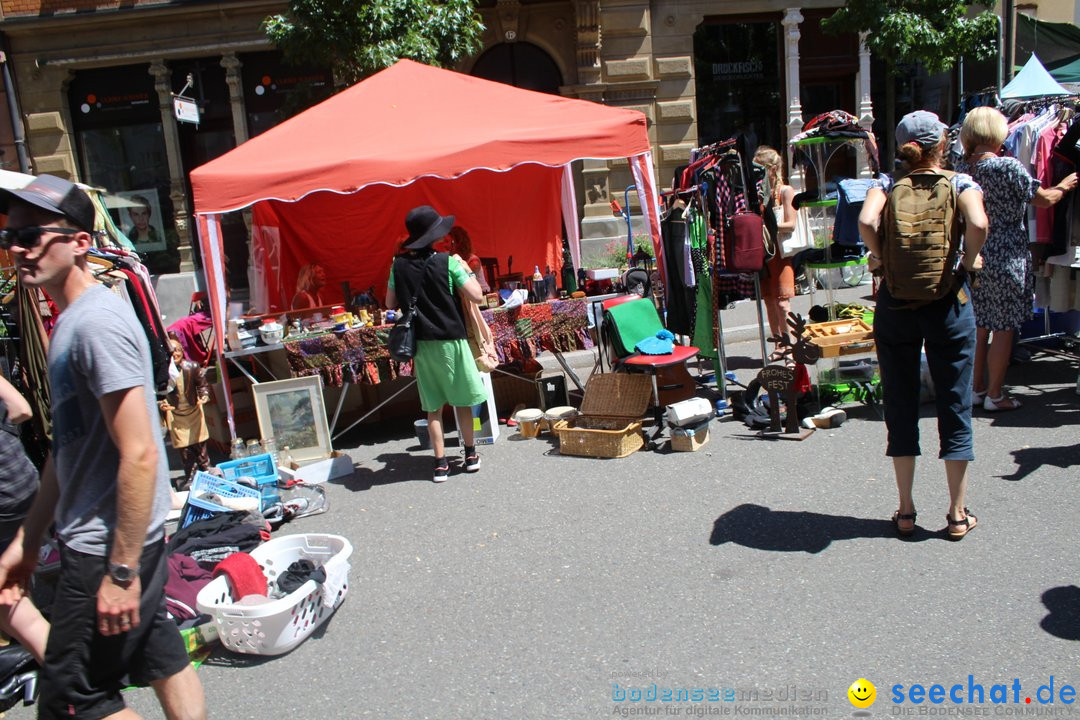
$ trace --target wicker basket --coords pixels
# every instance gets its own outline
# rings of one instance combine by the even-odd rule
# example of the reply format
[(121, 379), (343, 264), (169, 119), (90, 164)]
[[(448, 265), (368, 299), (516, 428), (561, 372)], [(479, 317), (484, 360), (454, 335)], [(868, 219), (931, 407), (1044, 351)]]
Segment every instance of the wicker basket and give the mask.
[(611, 458), (625, 457), (644, 446), (640, 420), (648, 407), (652, 392), (649, 377), (639, 374), (593, 374), (587, 382), (581, 417), (557, 421), (552, 430), (559, 436), (561, 454), (590, 457)]

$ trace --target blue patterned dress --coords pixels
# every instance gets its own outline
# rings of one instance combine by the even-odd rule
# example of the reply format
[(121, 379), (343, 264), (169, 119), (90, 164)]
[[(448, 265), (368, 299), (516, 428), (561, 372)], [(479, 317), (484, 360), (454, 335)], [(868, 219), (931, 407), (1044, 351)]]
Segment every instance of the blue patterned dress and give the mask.
[(989, 222), (988, 236), (981, 252), (984, 263), (977, 285), (973, 290), (973, 302), (977, 327), (1004, 331), (1018, 328), (1032, 316), (1034, 282), (1026, 217), (1027, 206), (1042, 183), (1032, 177), (1018, 160), (1008, 157), (991, 157), (980, 160), (973, 167), (965, 162), (958, 163), (957, 169), (970, 174), (982, 188)]

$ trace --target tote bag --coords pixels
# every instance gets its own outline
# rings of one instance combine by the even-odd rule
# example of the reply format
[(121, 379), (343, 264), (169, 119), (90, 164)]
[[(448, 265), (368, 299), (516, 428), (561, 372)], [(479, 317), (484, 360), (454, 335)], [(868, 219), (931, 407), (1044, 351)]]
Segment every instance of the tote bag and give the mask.
[(813, 234), (810, 224), (808, 215), (805, 209), (799, 209), (797, 213), (795, 227), (789, 235), (780, 238), (780, 247), (781, 257), (788, 258), (813, 247)]
[(493, 334), (485, 321), (478, 305), (463, 297), (461, 301), (465, 309), (466, 325), (469, 345), (478, 369), (481, 373), (490, 373), (498, 366), (499, 362), (495, 347)]

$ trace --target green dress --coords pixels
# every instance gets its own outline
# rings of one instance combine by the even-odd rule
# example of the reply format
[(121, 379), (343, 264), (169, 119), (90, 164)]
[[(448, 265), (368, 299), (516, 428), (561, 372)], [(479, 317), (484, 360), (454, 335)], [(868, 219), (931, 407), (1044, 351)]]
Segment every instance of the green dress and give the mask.
[[(447, 404), (457, 407), (471, 407), (482, 403), (488, 398), (467, 339), (455, 340), (418, 340), (414, 364), (422, 410), (429, 413), (441, 410)], [(448, 282), (451, 294), (457, 297), (457, 291), (469, 280), (469, 270), (451, 257), (449, 264)], [(394, 289), (394, 273), (390, 271), (389, 288)]]

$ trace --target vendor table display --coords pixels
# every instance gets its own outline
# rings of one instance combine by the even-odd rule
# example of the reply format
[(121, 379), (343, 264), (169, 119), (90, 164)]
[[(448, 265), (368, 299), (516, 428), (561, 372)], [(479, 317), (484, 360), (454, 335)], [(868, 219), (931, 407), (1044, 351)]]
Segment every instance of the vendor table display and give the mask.
[[(293, 377), (321, 374), (326, 386), (341, 387), (345, 382), (376, 384), (403, 376), (413, 376), (412, 363), (399, 363), (391, 359), (385, 345), (391, 325), (371, 327), (364, 327), (285, 340), (283, 344)], [(580, 349), (588, 349), (593, 346), (588, 331), (587, 300), (577, 299), (484, 310), (482, 314), (492, 331), (499, 360), (504, 363), (535, 356), (546, 350), (558, 353)]]
[(400, 363), (391, 358), (386, 346), (390, 325), (363, 327), (288, 340), (283, 343), (293, 378), (321, 374), (326, 385), (340, 388), (345, 382), (376, 384), (403, 376), (410, 377), (414, 374), (412, 362)]
[(541, 351), (548, 350), (558, 353), (574, 350), (593, 348), (593, 344), (588, 332), (588, 303), (586, 299), (552, 301), (509, 308), (499, 308), (481, 311), (483, 316), (493, 333), (497, 354), (502, 364), (538, 355)]

